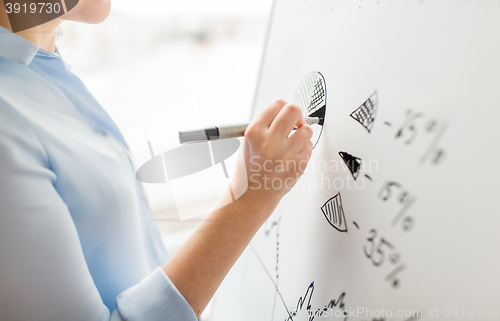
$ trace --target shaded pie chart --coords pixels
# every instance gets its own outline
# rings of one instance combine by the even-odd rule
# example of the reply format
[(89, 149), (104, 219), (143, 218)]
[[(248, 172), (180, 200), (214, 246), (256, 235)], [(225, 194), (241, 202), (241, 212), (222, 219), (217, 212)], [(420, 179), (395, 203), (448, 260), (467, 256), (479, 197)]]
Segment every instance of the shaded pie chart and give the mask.
[[(327, 101), (327, 95), (326, 82), (324, 76), (319, 72), (315, 71), (308, 74), (301, 82), (293, 98), (294, 103), (301, 108), (304, 117), (318, 117), (324, 119), (326, 115)], [(315, 148), (320, 138), (322, 131), (323, 131), (324, 121), (317, 124), (310, 125), (313, 130), (313, 135), (311, 139)]]

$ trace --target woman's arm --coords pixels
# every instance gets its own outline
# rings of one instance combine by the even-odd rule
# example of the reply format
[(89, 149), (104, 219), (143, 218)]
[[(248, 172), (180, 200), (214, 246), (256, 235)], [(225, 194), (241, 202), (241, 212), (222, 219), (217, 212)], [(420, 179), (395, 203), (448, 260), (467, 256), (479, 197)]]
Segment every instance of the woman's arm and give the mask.
[[(272, 213), (282, 198), (293, 186), (304, 171), (312, 151), (311, 135), (313, 130), (304, 121), (299, 107), (278, 100), (265, 109), (250, 125), (246, 131), (242, 157), (240, 157), (237, 172), (231, 186), (236, 192), (246, 185), (241, 179), (246, 179), (249, 187), (239, 198), (225, 206), (212, 212), (203, 223), (180, 249), (162, 268), (176, 287), (189, 303), (199, 317), (226, 275), (261, 226)], [(222, 204), (230, 197), (229, 191), (221, 202)], [(299, 128), (293, 135), (289, 136), (294, 127)], [(277, 190), (271, 185), (274, 180), (274, 186), (282, 186)]]
[[(67, 320), (82, 321), (184, 321), (197, 319), (193, 310), (167, 277), (160, 267), (148, 274), (147, 262), (141, 262), (133, 266), (114, 264), (115, 270), (113, 274), (108, 264), (113, 261), (123, 262), (124, 256), (139, 260), (144, 257), (135, 255), (125, 247), (116, 246), (117, 240), (113, 238), (119, 228), (104, 238), (97, 237), (97, 232), (102, 226), (94, 225), (96, 235), (85, 233), (85, 229), (80, 229), (69, 208), (54, 185), (62, 181), (64, 173), (53, 172), (54, 160), (49, 154), (46, 143), (42, 138), (47, 134), (35, 130), (34, 124), (51, 127), (52, 123), (35, 112), (36, 108), (25, 108), (23, 98), (12, 85), (4, 81), (6, 68), (0, 61), (0, 68), (4, 73), (0, 80), (0, 320), (26, 320), (49, 321)], [(106, 256), (85, 255), (83, 248), (89, 245), (88, 240), (97, 238), (103, 248), (119, 249)], [(82, 177), (76, 174), (72, 179), (79, 188), (94, 188), (76, 177)], [(109, 213), (104, 211), (95, 213), (86, 211), (85, 213), (105, 218)], [(90, 270), (89, 263), (102, 266), (102, 270)], [(82, 206), (90, 206), (94, 199), (81, 200)], [(74, 162), (75, 158), (68, 153), (66, 162)], [(124, 225), (119, 220), (113, 219), (111, 224)], [(98, 175), (99, 171), (86, 171), (91, 175)], [(136, 273), (127, 273), (132, 269), (142, 269)], [(109, 302), (116, 298), (116, 308)], [(85, 253), (99, 252), (99, 248)], [(54, 132), (65, 132), (55, 127)], [(98, 288), (97, 282), (106, 284)], [(64, 155), (68, 150), (64, 150), (60, 155)], [(67, 170), (66, 175), (74, 174)], [(129, 159), (122, 159), (125, 164)]]
[[(201, 313), (224, 277), (260, 226), (272, 212), (286, 190), (266, 190), (257, 188), (266, 175), (270, 178), (289, 179), (290, 188), (301, 172), (266, 172), (261, 165), (267, 160), (307, 160), (311, 146), (307, 142), (310, 136), (310, 126), (303, 126), (289, 139), (286, 132), (303, 123), (298, 107), (283, 107), (286, 103), (278, 102), (264, 112), (249, 128), (243, 154), (247, 164), (246, 171), (240, 171), (236, 177), (248, 178), (250, 174), (255, 175), (249, 182), (249, 188), (234, 202), (213, 212), (186, 244), (163, 268), (159, 268), (135, 285), (131, 284), (116, 298), (117, 308), (110, 311), (103, 301), (87, 265), (80, 241), (81, 235), (76, 227), (69, 209), (53, 185), (60, 179), (52, 169), (50, 160), (43, 144), (27, 119), (12, 107), (15, 93), (1, 92), (0, 97), (0, 189), (0, 320), (164, 320), (193, 320)], [(236, 193), (243, 184), (241, 179), (234, 179), (232, 186)], [(7, 88), (6, 84), (0, 79), (1, 88)], [(108, 280), (111, 284), (120, 280)], [(131, 267), (122, 266), (123, 271)], [(249, 162), (252, 155), (257, 157)]]

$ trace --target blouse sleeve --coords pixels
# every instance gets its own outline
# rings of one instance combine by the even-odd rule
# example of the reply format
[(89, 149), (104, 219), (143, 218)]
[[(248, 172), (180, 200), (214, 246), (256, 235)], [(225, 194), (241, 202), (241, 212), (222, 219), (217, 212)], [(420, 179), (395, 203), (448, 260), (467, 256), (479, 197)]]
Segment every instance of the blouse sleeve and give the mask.
[(187, 302), (160, 267), (158, 267), (154, 272), (145, 278), (138, 284), (122, 292), (117, 298), (117, 309), (121, 318), (117, 318), (117, 320), (187, 320), (197, 320), (195, 313)]
[(80, 320), (84, 321), (105, 320), (191, 321), (197, 319), (194, 312), (160, 267), (147, 276), (139, 283), (121, 293), (117, 298), (117, 308), (111, 311), (104, 305), (87, 266), (77, 231), (68, 208), (53, 185), (57, 178), (56, 174), (52, 171), (50, 161), (41, 143), (30, 127), (7, 102), (0, 97), (0, 320)]

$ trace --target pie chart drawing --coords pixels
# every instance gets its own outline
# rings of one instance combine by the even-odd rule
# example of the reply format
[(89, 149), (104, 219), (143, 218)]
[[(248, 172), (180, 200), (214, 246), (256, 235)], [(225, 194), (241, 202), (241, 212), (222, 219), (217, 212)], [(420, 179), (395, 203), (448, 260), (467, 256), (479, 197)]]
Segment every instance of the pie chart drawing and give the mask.
[[(316, 71), (310, 73), (303, 79), (295, 93), (293, 100), (294, 103), (301, 108), (304, 117), (318, 117), (324, 119), (326, 115), (327, 103), (327, 90), (325, 78), (320, 72)], [(310, 126), (313, 130), (313, 135), (311, 139), (314, 148), (317, 144), (323, 131), (324, 121)]]

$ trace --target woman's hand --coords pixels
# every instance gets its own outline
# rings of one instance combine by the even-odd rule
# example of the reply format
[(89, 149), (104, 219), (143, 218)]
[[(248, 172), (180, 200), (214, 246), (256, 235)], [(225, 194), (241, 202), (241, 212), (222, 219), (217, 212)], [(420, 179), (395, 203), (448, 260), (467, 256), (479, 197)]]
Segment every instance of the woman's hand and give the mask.
[[(313, 147), (311, 140), (312, 134), (312, 129), (304, 119), (299, 107), (281, 100), (277, 100), (263, 110), (255, 120), (251, 122), (246, 131), (244, 144), (239, 156), (237, 173), (232, 185), (238, 191), (237, 195), (242, 195), (242, 186), (247, 187), (246, 193), (257, 195), (260, 199), (273, 203), (277, 202), (292, 188), (303, 173), (308, 163)], [(294, 128), (298, 128), (291, 136), (290, 134)], [(249, 185), (243, 183), (244, 178)], [(243, 171), (243, 160), (245, 169)]]
[[(210, 300), (225, 276), (264, 222), (272, 213), (281, 199), (294, 185), (305, 169), (312, 150), (310, 139), (313, 133), (310, 127), (304, 120), (301, 111), (297, 106), (278, 100), (265, 109), (249, 126), (245, 134), (244, 146), (240, 151), (236, 174), (231, 186), (237, 197), (231, 201), (228, 195), (226, 205), (214, 210), (186, 242), (164, 266), (163, 270), (192, 307), (198, 317)], [(298, 130), (290, 135), (295, 126)]]

